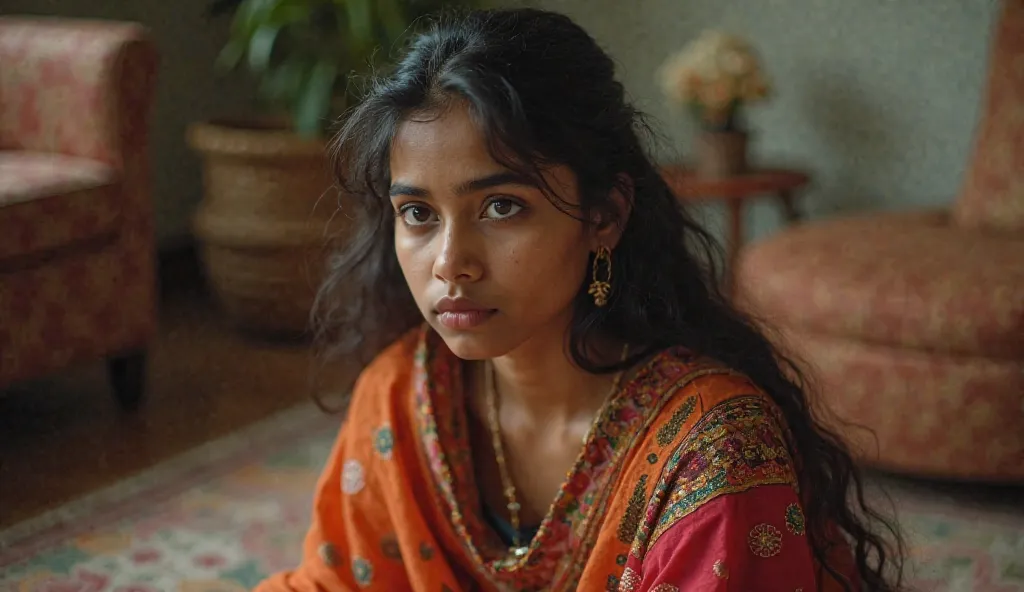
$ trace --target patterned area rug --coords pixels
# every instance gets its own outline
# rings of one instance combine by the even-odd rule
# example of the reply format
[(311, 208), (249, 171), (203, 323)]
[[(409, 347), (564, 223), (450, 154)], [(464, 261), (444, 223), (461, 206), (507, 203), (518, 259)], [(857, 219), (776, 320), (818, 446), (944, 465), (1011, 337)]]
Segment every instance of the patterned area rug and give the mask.
[[(268, 573), (292, 567), (298, 560), (318, 472), (329, 451), (338, 421), (304, 406), (200, 448), (127, 481), (0, 533), (0, 591), (28, 592), (237, 592), (250, 589)], [(935, 488), (882, 479), (894, 499), (912, 548), (911, 580), (916, 590), (940, 592), (1024, 592), (1024, 509), (1009, 510), (966, 502)]]

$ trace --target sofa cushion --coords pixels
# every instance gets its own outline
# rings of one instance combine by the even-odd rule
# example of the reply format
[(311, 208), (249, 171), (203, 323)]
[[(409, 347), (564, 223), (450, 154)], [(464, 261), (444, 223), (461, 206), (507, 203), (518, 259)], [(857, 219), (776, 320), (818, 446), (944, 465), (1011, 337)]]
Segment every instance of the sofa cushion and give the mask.
[(1024, 408), (1021, 403), (1024, 390), (1024, 360), (1019, 361), (957, 355), (946, 355), (804, 332), (790, 332), (785, 338), (814, 375), (814, 388), (810, 393), (812, 404), (822, 412), (818, 415), (848, 443), (860, 461), (880, 468), (932, 477), (1024, 482)]
[(119, 186), (113, 169), (101, 163), (85, 159), (51, 154), (0, 150), (0, 261), (41, 254), (74, 243), (115, 233), (119, 209)]
[(965, 230), (951, 225), (944, 213), (909, 214), (888, 213), (837, 219), (790, 229), (744, 251), (737, 272), (737, 295), (754, 313), (779, 326), (879, 343), (926, 350), (1014, 359), (1024, 358), (1024, 238)]
[(986, 228), (1020, 234), (1024, 232), (1024, 132), (1024, 0), (1010, 0), (1004, 2), (995, 30), (990, 54), (985, 102), (976, 135), (974, 151), (965, 178), (963, 190), (953, 209), (953, 218), (959, 225), (970, 228)]

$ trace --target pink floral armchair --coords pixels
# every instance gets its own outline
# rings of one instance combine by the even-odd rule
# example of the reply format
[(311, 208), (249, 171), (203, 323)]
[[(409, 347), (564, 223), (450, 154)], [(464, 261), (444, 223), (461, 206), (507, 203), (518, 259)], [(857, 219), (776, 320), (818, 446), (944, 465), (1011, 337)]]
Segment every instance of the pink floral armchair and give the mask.
[(147, 123), (153, 100), (158, 56), (144, 29), (131, 23), (0, 16), (0, 388), (15, 381), (36, 377), (80, 360), (107, 359), (114, 393), (124, 407), (137, 405), (143, 392), (146, 346), (156, 327), (155, 258), (147, 144)]
[(742, 255), (737, 275), (739, 296), (756, 313), (781, 330), (791, 348), (812, 367), (824, 402), (839, 416), (851, 423), (834, 425), (853, 445), (862, 461), (889, 470), (929, 476), (970, 480), (1024, 482), (1024, 0), (1004, 0), (993, 38), (985, 100), (963, 188), (951, 207), (936, 211), (870, 213), (796, 226), (753, 246)]

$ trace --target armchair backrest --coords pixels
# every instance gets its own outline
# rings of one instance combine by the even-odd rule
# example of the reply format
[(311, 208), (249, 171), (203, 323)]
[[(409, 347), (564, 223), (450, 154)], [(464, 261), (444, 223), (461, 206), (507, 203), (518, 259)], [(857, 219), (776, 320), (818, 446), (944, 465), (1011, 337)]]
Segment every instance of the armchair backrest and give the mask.
[(36, 17), (0, 17), (0, 149), (30, 150), (90, 158), (119, 168), (125, 167), (125, 155), (145, 148), (146, 126), (154, 92), (158, 55), (141, 26), (132, 23)]
[(1004, 0), (993, 37), (983, 110), (976, 134), (974, 150), (966, 174), (964, 187), (952, 210), (955, 223), (965, 227), (1024, 233), (1024, 0)]

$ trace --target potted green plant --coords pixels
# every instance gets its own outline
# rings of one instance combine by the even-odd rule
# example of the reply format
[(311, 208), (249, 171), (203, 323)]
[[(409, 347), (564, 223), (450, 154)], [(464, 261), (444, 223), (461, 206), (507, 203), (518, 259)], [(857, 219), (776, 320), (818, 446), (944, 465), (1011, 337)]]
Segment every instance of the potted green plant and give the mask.
[(439, 0), (213, 0), (208, 8), (212, 17), (231, 16), (230, 36), (217, 61), (223, 71), (243, 68), (258, 79), (258, 92), (266, 113), (259, 118), (214, 120), (192, 124), (187, 133), (189, 145), (203, 158), (204, 195), (194, 218), (194, 231), (199, 241), (207, 277), (226, 315), (239, 327), (264, 335), (297, 336), (304, 334), (315, 291), (320, 279), (329, 236), (342, 241), (348, 218), (336, 214), (337, 197), (329, 195), (331, 184), (325, 160), (325, 136), (331, 127), (358, 98), (356, 78), (386, 64), (393, 50), (414, 20), (454, 2)]

